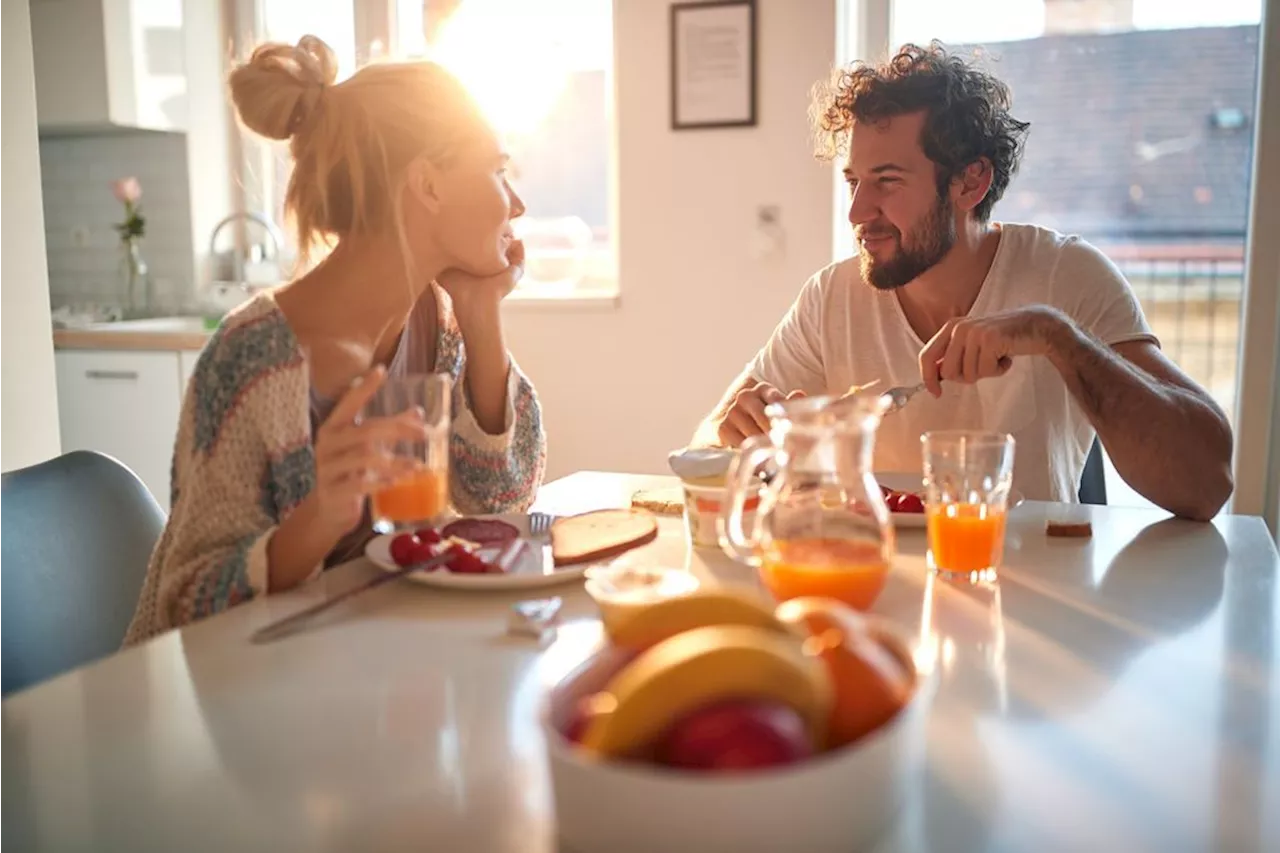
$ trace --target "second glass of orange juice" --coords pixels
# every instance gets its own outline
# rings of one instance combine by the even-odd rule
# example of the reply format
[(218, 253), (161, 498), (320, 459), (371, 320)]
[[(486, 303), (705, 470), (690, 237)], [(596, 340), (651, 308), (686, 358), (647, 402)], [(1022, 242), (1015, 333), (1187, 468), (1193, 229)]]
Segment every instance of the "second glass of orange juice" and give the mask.
[(977, 581), (993, 581), (1002, 558), (1008, 505), (1014, 461), (1014, 438), (1004, 433), (960, 431), (927, 432), (922, 438), (927, 527), (930, 566), (941, 574)]
[(445, 513), (448, 505), (449, 485), (448, 447), (451, 424), (451, 378), (445, 374), (417, 374), (401, 377), (389, 377), (365, 409), (364, 417), (393, 416), (415, 408), (423, 412), (426, 428), (423, 442), (397, 444), (393, 451), (398, 455), (410, 457), (415, 461), (413, 472), (373, 492), (370, 501), (370, 512), (375, 530), (386, 533), (401, 529), (410, 529), (433, 522)]

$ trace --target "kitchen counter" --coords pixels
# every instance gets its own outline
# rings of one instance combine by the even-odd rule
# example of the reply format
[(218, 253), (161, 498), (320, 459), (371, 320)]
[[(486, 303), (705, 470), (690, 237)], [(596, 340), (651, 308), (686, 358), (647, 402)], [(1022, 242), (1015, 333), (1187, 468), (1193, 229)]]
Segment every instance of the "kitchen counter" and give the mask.
[(214, 331), (205, 327), (201, 317), (167, 317), (139, 320), (95, 324), (79, 328), (54, 329), (53, 333), (54, 349), (120, 350), (139, 351), (201, 351)]

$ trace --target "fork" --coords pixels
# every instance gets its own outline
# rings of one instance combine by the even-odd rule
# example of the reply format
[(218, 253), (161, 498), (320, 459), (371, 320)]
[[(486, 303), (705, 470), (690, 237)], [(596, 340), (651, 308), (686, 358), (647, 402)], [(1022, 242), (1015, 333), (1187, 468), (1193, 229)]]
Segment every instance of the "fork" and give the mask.
[(882, 416), (898, 411), (907, 405), (912, 398), (927, 386), (922, 382), (912, 386), (899, 386), (891, 388), (882, 394), (880, 399), (886, 403)]
[(534, 511), (529, 514), (529, 524), (530, 534), (535, 537), (541, 538), (549, 534), (550, 528), (553, 520), (552, 516), (546, 513)]

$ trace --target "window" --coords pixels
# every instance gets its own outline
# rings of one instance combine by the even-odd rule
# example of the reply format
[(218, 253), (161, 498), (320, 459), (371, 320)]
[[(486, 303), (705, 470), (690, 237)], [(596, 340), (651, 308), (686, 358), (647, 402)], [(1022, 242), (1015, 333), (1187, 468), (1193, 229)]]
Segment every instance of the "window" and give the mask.
[[(320, 36), (339, 53), (341, 80), (367, 58), (429, 59), (448, 67), (472, 92), (511, 150), (513, 182), (529, 210), (514, 226), (526, 245), (526, 273), (516, 294), (526, 298), (613, 295), (617, 285), (612, 196), (612, 0), (345, 0), (324, 0), (303, 4), (290, 0), (259, 0), (254, 32), (261, 38), (291, 42), (308, 33)], [(246, 141), (244, 188), (247, 208), (267, 211), (283, 227), (283, 197), (288, 178), (288, 154), (284, 147)]]
[[(1162, 0), (989, 0), (980, 16), (953, 0), (862, 0), (890, 8), (888, 44), (939, 40), (956, 50), (980, 49), (981, 61), (1013, 89), (1014, 115), (1032, 123), (1021, 167), (992, 214), (995, 220), (1035, 223), (1082, 236), (1105, 251), (1128, 276), (1166, 353), (1212, 394), (1232, 418), (1235, 412), (1242, 294), (1259, 55), (1261, 0), (1173, 3)], [(1111, 502), (1141, 502), (1114, 474), (1108, 480)], [(852, 254), (852, 240), (845, 226), (840, 249)], [(859, 34), (864, 51), (870, 43), (865, 32)]]
[(529, 295), (569, 295), (613, 292), (616, 288), (616, 258), (613, 245), (611, 190), (612, 64), (612, 0), (398, 0), (398, 21), (393, 53), (402, 57), (425, 57), (448, 67), (468, 87), (511, 148), (515, 186), (525, 201), (529, 212), (514, 224), (527, 247), (527, 270), (520, 290)]

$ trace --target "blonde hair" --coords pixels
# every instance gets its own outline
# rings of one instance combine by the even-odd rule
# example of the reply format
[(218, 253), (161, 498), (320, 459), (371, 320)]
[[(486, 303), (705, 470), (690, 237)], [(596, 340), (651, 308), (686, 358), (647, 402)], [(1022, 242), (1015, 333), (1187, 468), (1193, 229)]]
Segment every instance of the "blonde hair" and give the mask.
[(304, 262), (316, 246), (331, 246), (338, 238), (353, 234), (397, 233), (402, 246), (406, 245), (400, 218), (400, 198), (406, 167), (419, 156), (447, 167), (460, 149), (487, 126), (475, 102), (452, 75), (432, 62), (381, 63), (365, 66), (344, 82), (336, 84), (337, 62), (333, 50), (318, 37), (304, 36), (296, 46), (269, 42), (256, 48), (248, 61), (233, 69), (229, 80), (231, 96), (243, 125), (265, 138), (289, 141), (294, 167), (285, 196), (285, 208), (296, 229), (298, 251)]

